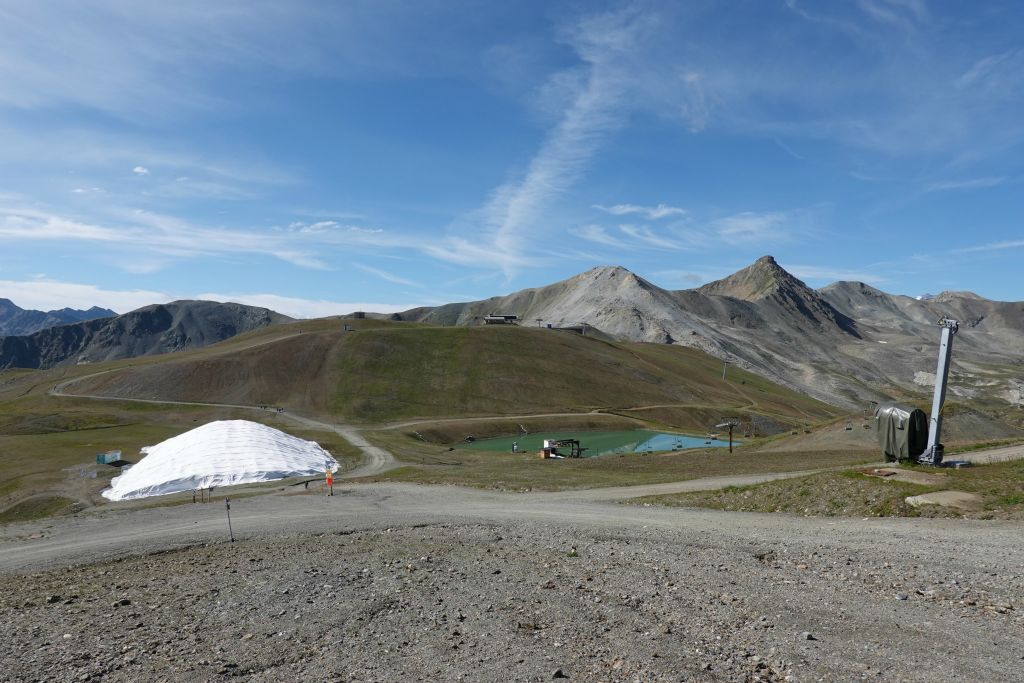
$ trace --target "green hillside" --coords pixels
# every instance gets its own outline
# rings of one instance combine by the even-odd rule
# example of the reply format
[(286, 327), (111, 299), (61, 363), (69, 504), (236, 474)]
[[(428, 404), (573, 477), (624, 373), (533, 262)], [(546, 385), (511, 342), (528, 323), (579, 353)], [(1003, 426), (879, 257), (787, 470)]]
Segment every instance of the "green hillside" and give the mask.
[(365, 424), (420, 418), (618, 410), (666, 406), (718, 411), (730, 409), (761, 413), (788, 423), (814, 421), (835, 415), (834, 409), (746, 372), (730, 368), (728, 382), (721, 379), (721, 361), (695, 350), (676, 346), (609, 342), (562, 331), (513, 327), (446, 328), (359, 320), (355, 332), (343, 332), (339, 323), (329, 327), (305, 325), (310, 331), (239, 349), (228, 344), (219, 355), (214, 346), (199, 353), (167, 357), (165, 362), (126, 367), (86, 378), (68, 387), (70, 393), (253, 405), (268, 404), (315, 415), (334, 416)]

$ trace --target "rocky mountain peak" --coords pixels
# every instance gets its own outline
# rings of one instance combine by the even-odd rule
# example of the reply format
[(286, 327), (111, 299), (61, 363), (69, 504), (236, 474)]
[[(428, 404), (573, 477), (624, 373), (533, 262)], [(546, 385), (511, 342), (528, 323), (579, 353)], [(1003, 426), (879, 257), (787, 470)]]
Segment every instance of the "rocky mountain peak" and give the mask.
[(632, 275), (631, 271), (621, 266), (613, 265), (595, 267), (581, 273), (578, 277), (586, 279), (608, 279)]
[(723, 296), (759, 304), (763, 302), (789, 314), (806, 323), (811, 323), (824, 328), (838, 329), (844, 333), (859, 337), (855, 322), (835, 309), (832, 305), (804, 283), (781, 267), (772, 256), (764, 256), (745, 268), (723, 279), (706, 284), (696, 291), (709, 296)]
[(575, 280), (588, 286), (599, 285), (605, 288), (613, 288), (618, 289), (636, 287), (647, 290), (653, 289), (654, 285), (621, 266), (601, 266), (589, 270), (570, 280)]
[(704, 285), (697, 290), (704, 294), (718, 296), (729, 296), (734, 298), (753, 302), (766, 298), (780, 292), (788, 293), (797, 292), (807, 295), (813, 295), (812, 291), (801, 281), (789, 273), (778, 264), (772, 256), (767, 255), (760, 258), (752, 264), (725, 278)]
[(983, 298), (975, 293), (968, 291), (943, 291), (930, 299), (938, 303), (945, 303), (958, 300), (970, 299), (971, 300), (982, 300)]

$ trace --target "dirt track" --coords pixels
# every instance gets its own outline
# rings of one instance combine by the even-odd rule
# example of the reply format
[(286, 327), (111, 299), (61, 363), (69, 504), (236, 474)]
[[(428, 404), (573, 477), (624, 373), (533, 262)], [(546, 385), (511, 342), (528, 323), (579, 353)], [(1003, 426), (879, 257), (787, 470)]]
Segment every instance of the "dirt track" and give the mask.
[[(7, 527), (0, 536), (0, 572), (45, 571), (31, 580), (0, 577), (0, 599), (12, 628), (0, 642), (0, 670), (18, 679), (82, 680), (91, 673), (107, 680), (205, 680), (240, 675), (252, 680), (551, 680), (558, 668), (572, 680), (818, 680), (1018, 680), (1024, 643), (1023, 532), (1017, 524), (919, 519), (837, 520), (655, 508), (566, 500), (547, 494), (509, 494), (452, 488), (389, 484), (351, 486), (332, 498), (317, 494), (260, 496), (232, 501), (232, 519), (239, 542), (230, 544), (223, 503), (100, 513), (69, 520)], [(125, 560), (65, 570), (72, 563), (106, 561), (121, 554)]]

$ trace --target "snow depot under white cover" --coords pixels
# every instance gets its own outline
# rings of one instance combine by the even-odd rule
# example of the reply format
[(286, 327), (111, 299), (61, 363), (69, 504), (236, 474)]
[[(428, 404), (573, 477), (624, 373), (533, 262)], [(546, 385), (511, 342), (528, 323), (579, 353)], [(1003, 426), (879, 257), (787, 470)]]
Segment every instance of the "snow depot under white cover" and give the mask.
[(275, 480), (293, 476), (310, 476), (338, 470), (337, 460), (315, 442), (303, 440), (262, 424), (244, 420), (229, 420), (212, 422), (152, 446), (142, 448), (143, 460), (112, 480), (111, 487), (101, 491), (107, 500), (116, 501), (154, 496), (205, 488)]

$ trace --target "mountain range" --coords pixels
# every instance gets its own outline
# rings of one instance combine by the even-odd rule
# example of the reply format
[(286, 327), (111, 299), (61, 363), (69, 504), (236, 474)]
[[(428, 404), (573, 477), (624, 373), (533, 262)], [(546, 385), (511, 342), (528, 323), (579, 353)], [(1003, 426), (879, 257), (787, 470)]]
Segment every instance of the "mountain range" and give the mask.
[(733, 274), (695, 289), (665, 290), (619, 266), (599, 267), (554, 284), (479, 301), (413, 309), (400, 314), (401, 319), (449, 326), (481, 324), (487, 314), (518, 315), (522, 324), (567, 327), (586, 324), (615, 339), (692, 346), (833, 405), (854, 409), (891, 398), (920, 399), (929, 395), (934, 382), (939, 338), (938, 319), (947, 315), (963, 323), (955, 339), (949, 393), (954, 398), (990, 404), (997, 413), (1015, 409), (1018, 422), (1024, 402), (1024, 303), (993, 302), (968, 292), (945, 292), (927, 300), (891, 295), (860, 282), (838, 282), (816, 291), (783, 269), (770, 255)]
[[(814, 290), (766, 256), (730, 276), (694, 289), (665, 290), (619, 266), (601, 266), (554, 284), (477, 301), (418, 308), (391, 315), (366, 315), (441, 326), (481, 326), (487, 314), (518, 315), (520, 325), (566, 328), (609, 339), (692, 347), (834, 406), (862, 411), (891, 398), (928, 404), (933, 386), (940, 333), (936, 323), (941, 316), (955, 318), (962, 324), (955, 338), (949, 388), (950, 406), (1024, 428), (1024, 303), (991, 301), (969, 292), (945, 292), (926, 298), (891, 295), (861, 282), (839, 282)], [(162, 353), (207, 345), (247, 331), (291, 319), (267, 309), (211, 302), (185, 301), (143, 308), (121, 316), (54, 327), (31, 335), (0, 337), (0, 367), (41, 368)]]
[(23, 309), (18, 306), (8, 299), (0, 298), (0, 336), (15, 335), (13, 336), (29, 335), (41, 330), (52, 327), (94, 319), (113, 317), (118, 314), (114, 311), (94, 306), (87, 310), (64, 308), (58, 310), (44, 311)]
[(0, 368), (47, 368), (61, 365), (103, 361), (172, 352), (205, 346), (253, 330), (293, 319), (268, 309), (237, 304), (205, 301), (177, 301), (172, 303), (147, 306), (125, 314), (47, 328), (29, 335), (0, 337)]

